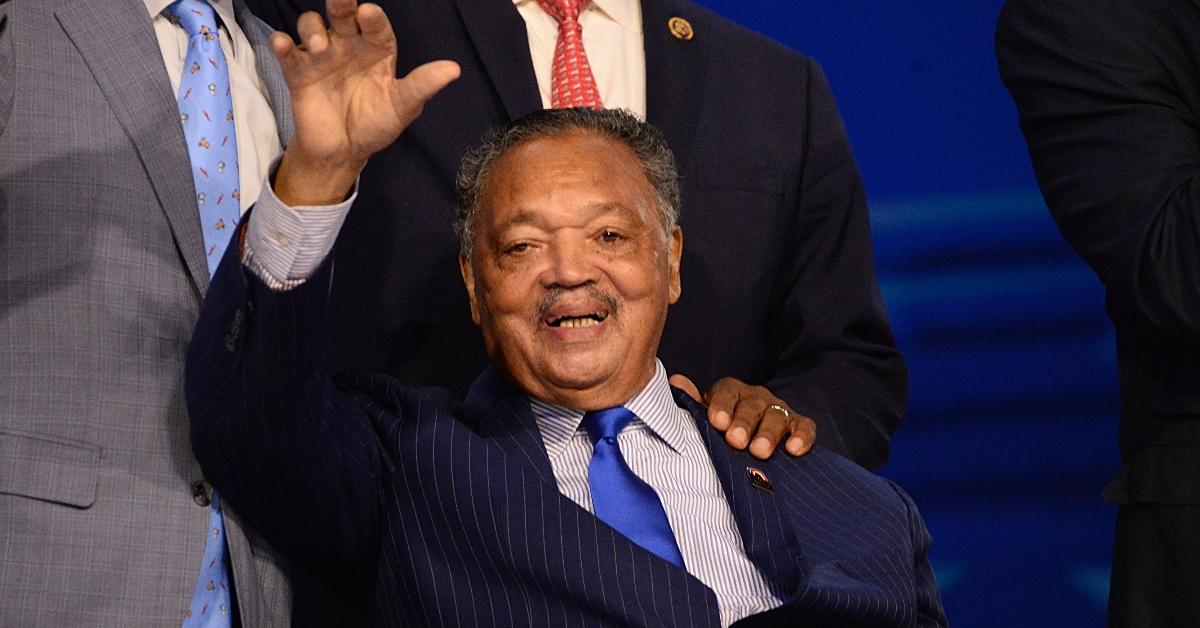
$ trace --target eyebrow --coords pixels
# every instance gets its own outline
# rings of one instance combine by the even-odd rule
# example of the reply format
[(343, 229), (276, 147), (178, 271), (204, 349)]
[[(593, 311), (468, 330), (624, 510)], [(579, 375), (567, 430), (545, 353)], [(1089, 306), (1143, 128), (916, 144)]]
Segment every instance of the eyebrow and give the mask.
[[(593, 219), (608, 213), (615, 213), (637, 218), (641, 217), (637, 212), (619, 203), (610, 202), (592, 204), (583, 208), (580, 212), (586, 212), (589, 218)], [(541, 216), (539, 212), (522, 210), (503, 224), (498, 226), (497, 230), (524, 225), (537, 226), (541, 221)]]

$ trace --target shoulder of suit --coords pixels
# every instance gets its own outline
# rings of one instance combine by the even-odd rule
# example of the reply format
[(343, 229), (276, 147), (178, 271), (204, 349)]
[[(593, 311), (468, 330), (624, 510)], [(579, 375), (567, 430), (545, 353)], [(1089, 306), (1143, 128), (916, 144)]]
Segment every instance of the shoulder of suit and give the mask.
[(807, 454), (798, 458), (779, 453), (771, 459), (771, 472), (791, 479), (802, 485), (806, 483), (816, 483), (812, 488), (821, 489), (831, 485), (846, 487), (853, 487), (856, 493), (870, 495), (877, 504), (889, 504), (907, 509), (910, 498), (892, 481), (868, 470), (854, 462), (817, 444)]
[(744, 61), (743, 53), (752, 55), (756, 58), (783, 63), (807, 64), (811, 61), (810, 57), (784, 44), (733, 21), (693, 2), (680, 2), (675, 8), (679, 9), (680, 16), (692, 22), (698, 37), (711, 37), (724, 49), (733, 48), (742, 52), (719, 56), (740, 63)]
[(242, 2), (236, 2), (234, 6), (235, 10), (236, 18), (247, 37), (251, 37), (251, 31), (261, 38), (268, 38), (275, 30), (256, 15)]

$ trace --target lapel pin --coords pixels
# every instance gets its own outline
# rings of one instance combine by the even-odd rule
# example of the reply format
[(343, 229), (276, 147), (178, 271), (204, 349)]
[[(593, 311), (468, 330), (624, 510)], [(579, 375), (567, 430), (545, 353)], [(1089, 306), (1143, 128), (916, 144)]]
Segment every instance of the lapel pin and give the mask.
[(689, 21), (683, 18), (676, 16), (669, 19), (668, 24), (668, 28), (672, 35), (679, 40), (688, 41), (693, 39), (695, 34), (692, 26)]
[(752, 486), (769, 494), (773, 494), (774, 490), (772, 485), (765, 473), (754, 467), (746, 467), (746, 472)]

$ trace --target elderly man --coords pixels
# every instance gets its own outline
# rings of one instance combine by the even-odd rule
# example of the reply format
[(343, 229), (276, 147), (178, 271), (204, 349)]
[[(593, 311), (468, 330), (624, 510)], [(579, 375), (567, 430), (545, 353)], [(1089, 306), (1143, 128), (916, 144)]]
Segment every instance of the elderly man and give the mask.
[[(926, 556), (929, 537), (910, 499), (892, 484), (825, 450), (762, 461), (726, 446), (692, 398), (670, 388), (656, 352), (669, 306), (679, 297), (683, 235), (676, 222), (680, 198), (672, 156), (658, 132), (624, 112), (571, 109), (535, 113), (494, 137), (467, 159), (460, 174), (461, 272), (492, 363), (461, 403), (445, 390), (408, 388), (386, 376), (364, 373), (332, 376), (328, 358), (328, 294), (333, 262), (320, 256), (280, 267), (260, 249), (277, 226), (296, 220), (288, 238), (317, 239), (328, 252), (349, 201), (329, 207), (282, 207), (330, 204), (346, 199), (365, 157), (403, 130), (411, 116), (393, 116), (387, 102), (422, 100), (453, 74), (447, 66), (433, 66), (389, 88), (389, 63), (341, 50), (339, 33), (354, 26), (334, 22), (330, 34), (313, 32), (284, 55), (299, 129), (268, 194), (247, 223), (243, 248), (228, 253), (213, 283), (189, 353), (187, 387), (195, 451), (209, 478), (292, 563), (298, 623), (333, 621), (316, 613), (330, 597), (364, 595), (377, 625), (729, 625), (736, 621), (910, 626), (946, 623)], [(367, 80), (338, 80), (342, 63), (385, 68)], [(382, 20), (375, 6), (358, 12)]]
[[(817, 441), (872, 470), (884, 464), (906, 405), (908, 386), (905, 364), (896, 350), (875, 278), (866, 197), (832, 93), (817, 62), (685, 0), (376, 0), (403, 31), (397, 61), (403, 71), (432, 58), (451, 58), (463, 66), (462, 78), (396, 142), (379, 153), (362, 175), (360, 193), (334, 248), (339, 270), (332, 285), (333, 363), (379, 371), (413, 384), (438, 385), (463, 394), (488, 359), (468, 317), (465, 295), (444, 287), (455, 280), (458, 243), (448, 227), (454, 212), (453, 176), (463, 155), (487, 133), (540, 108), (587, 105), (629, 109), (661, 130), (677, 158), (689, 245), (682, 281), (684, 292), (664, 330), (658, 352), (667, 364), (712, 391), (705, 397), (715, 426), (730, 426), (727, 442), (764, 457), (784, 432), (773, 430), (745, 439), (757, 421), (781, 418), (774, 404), (815, 421)], [(249, 0), (250, 7), (278, 29), (291, 29), (302, 9), (319, 9), (324, 0)], [(785, 442), (788, 453), (800, 453), (812, 429)]]

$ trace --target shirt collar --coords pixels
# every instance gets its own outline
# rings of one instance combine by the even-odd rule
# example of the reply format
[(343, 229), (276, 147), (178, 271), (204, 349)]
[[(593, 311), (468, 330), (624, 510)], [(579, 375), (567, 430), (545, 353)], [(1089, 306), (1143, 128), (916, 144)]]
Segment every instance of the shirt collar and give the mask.
[[(221, 25), (224, 25), (227, 33), (231, 31), (231, 25), (236, 25), (233, 3), (231, 0), (208, 0), (213, 7)], [(175, 0), (142, 0), (152, 19), (161, 14), (166, 15), (165, 11)], [(235, 43), (235, 38), (231, 37), (229, 43), (232, 49)]]
[[(670, 388), (664, 366), (656, 358), (654, 375), (643, 389), (623, 405), (638, 417), (631, 425), (643, 424), (656, 436), (677, 452), (681, 452), (685, 443), (684, 436), (687, 425), (692, 419), (688, 412), (676, 404)], [(581, 431), (583, 412), (530, 398), (531, 410), (540, 432), (549, 457), (553, 460), (561, 454), (568, 441)]]
[[(641, 22), (641, 9), (639, 0), (591, 0), (590, 4), (594, 6), (623, 28), (639, 35), (642, 33)], [(514, 5), (518, 6), (530, 2), (536, 2), (536, 0), (513, 0)]]

